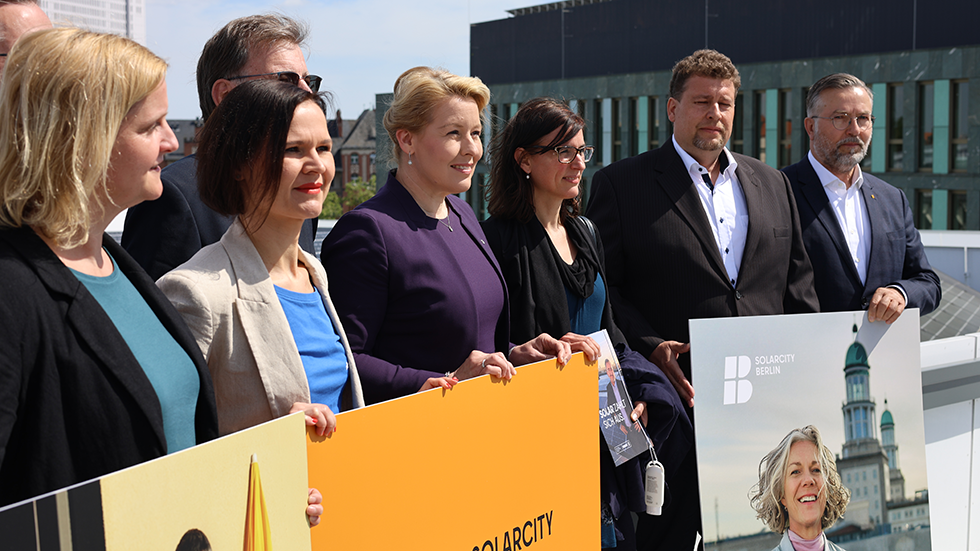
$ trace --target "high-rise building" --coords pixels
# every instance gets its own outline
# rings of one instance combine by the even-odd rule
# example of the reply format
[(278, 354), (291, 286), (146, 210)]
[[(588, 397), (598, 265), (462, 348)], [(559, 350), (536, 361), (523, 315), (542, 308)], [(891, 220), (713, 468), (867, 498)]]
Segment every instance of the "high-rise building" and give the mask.
[(123, 35), (141, 44), (146, 44), (146, 0), (39, 0), (38, 4), (55, 26), (71, 25), (93, 31)]
[[(508, 11), (512, 17), (470, 25), (470, 72), (491, 87), (489, 136), (509, 120), (522, 103), (541, 95), (568, 101), (587, 121), (583, 139), (596, 150), (582, 177), (583, 200), (588, 201), (592, 174), (611, 163), (671, 143), (672, 126), (666, 115), (672, 65), (699, 48), (710, 47), (729, 56), (741, 73), (729, 150), (752, 156), (778, 169), (805, 159), (810, 143), (804, 126), (807, 89), (821, 77), (837, 72), (849, 72), (864, 80), (874, 91), (874, 138), (861, 167), (906, 192), (918, 230), (980, 230), (980, 161), (977, 122), (980, 118), (980, 35), (975, 29), (980, 3), (975, 0), (867, 0), (857, 3), (751, 0), (724, 2), (563, 0)], [(464, 196), (480, 219), (487, 217), (484, 188), (488, 180), (488, 163), (479, 163), (471, 191)], [(390, 150), (390, 142), (382, 130), (378, 130), (378, 156)], [(378, 121), (383, 118), (384, 104), (379, 102)]]

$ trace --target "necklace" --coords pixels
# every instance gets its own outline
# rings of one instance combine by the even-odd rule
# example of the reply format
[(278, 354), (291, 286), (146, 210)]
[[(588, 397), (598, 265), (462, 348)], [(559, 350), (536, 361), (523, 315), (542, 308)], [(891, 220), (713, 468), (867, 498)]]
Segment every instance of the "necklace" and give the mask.
[[(449, 216), (452, 211), (447, 207), (447, 215), (445, 218), (441, 219), (429, 212), (424, 208), (413, 190), (414, 188), (417, 192), (419, 187), (415, 182), (411, 175), (406, 172), (407, 179), (411, 184), (411, 186), (403, 184), (403, 185), (416, 202), (419, 207), (427, 217), (435, 219), (448, 228), (450, 232), (453, 232), (454, 230), (449, 221)], [(445, 203), (445, 199), (443, 199), (443, 203)]]
[(428, 212), (428, 211), (423, 208), (423, 212), (427, 217), (435, 219), (449, 229), (450, 232), (453, 232), (454, 230), (450, 222), (450, 215), (452, 214), (452, 210), (447, 208), (447, 216), (444, 218), (437, 218), (437, 216)]
[(448, 228), (450, 232), (454, 231), (449, 221), (449, 216), (447, 213), (447, 217), (443, 219), (439, 219), (437, 220)]

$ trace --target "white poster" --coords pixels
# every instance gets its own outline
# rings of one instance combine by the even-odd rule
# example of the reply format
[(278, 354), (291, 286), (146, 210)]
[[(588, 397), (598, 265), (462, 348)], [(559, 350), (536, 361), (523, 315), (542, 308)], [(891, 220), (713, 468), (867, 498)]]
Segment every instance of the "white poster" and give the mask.
[[(772, 550), (780, 540), (759, 518), (749, 500), (760, 480), (760, 461), (794, 429), (816, 426), (850, 497), (844, 517), (823, 531), (827, 538), (849, 551), (868, 549), (931, 550), (921, 391), (918, 310), (907, 310), (894, 324), (869, 323), (864, 312), (725, 318), (690, 321), (692, 380), (695, 390), (695, 427), (704, 533), (707, 549), (735, 548), (725, 544), (740, 540), (746, 549)], [(811, 507), (804, 498), (799, 505)]]

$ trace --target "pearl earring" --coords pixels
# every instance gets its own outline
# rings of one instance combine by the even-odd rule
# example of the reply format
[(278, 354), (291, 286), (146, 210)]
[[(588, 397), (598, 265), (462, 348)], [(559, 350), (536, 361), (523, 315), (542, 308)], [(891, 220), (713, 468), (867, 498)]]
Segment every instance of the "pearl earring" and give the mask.
[(409, 154), (408, 165), (413, 165), (411, 157), (412, 155), (411, 153)]
[(530, 174), (528, 173), (526, 173), (526, 177), (529, 181), (530, 177)]

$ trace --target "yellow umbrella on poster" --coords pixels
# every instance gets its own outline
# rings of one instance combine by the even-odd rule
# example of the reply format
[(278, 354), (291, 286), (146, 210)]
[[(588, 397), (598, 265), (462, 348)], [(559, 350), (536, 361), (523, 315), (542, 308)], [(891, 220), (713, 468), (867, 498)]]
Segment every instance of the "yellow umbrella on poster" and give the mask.
[(270, 523), (263, 492), (257, 455), (253, 454), (251, 460), (249, 480), (248, 502), (246, 511), (245, 530), (244, 551), (272, 551), (272, 541)]

